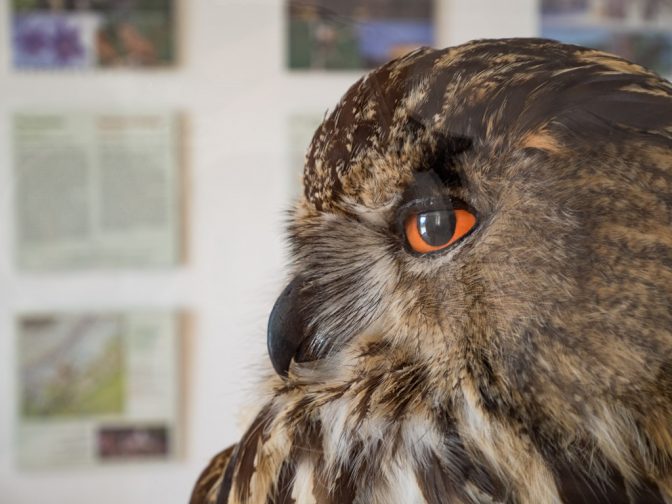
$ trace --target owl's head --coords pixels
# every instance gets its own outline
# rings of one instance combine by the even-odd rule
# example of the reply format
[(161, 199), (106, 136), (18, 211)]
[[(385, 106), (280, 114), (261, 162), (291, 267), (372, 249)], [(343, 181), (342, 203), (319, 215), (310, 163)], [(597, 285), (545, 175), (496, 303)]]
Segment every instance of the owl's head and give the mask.
[(586, 418), (586, 408), (617, 408), (621, 405), (655, 414), (672, 408), (672, 84), (641, 67), (605, 53), (538, 39), (479, 41), (446, 50), (421, 49), (381, 67), (355, 83), (317, 130), (306, 156), (303, 197), (295, 209), (289, 229), (294, 279), (277, 301), (269, 325), (269, 349), (275, 369), (290, 381), (302, 371), (348, 366), (348, 355), (363, 355), (372, 348), (424, 365), (432, 393), (449, 394), (465, 376), (473, 377), (481, 403), (492, 411), (502, 409), (543, 422), (563, 411), (560, 429)]

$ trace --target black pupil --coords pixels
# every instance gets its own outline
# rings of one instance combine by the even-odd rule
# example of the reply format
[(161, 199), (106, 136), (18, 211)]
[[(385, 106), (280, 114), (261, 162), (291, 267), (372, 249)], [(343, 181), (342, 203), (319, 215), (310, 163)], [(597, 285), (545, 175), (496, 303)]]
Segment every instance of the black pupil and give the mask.
[(425, 242), (432, 246), (441, 246), (446, 244), (453, 236), (455, 229), (455, 216), (453, 210), (440, 210), (421, 213), (417, 215), (417, 226), (419, 233)]

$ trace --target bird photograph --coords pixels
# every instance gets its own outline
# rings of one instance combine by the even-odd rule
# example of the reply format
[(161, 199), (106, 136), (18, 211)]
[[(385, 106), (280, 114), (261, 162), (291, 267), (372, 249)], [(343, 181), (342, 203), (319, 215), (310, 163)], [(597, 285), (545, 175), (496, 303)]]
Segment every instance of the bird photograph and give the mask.
[(0, 504), (672, 504), (672, 0), (0, 0), (0, 411)]

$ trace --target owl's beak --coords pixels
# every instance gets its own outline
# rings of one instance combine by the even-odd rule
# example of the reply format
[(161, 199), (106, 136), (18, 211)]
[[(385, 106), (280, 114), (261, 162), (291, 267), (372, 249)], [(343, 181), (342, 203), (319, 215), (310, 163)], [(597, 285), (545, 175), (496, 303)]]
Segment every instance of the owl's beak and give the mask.
[(267, 345), (270, 359), (275, 370), (280, 376), (286, 376), (291, 362), (295, 357), (306, 337), (304, 323), (302, 319), (299, 300), (300, 290), (302, 281), (301, 277), (297, 277), (284, 289), (276, 301), (269, 318), (267, 333)]

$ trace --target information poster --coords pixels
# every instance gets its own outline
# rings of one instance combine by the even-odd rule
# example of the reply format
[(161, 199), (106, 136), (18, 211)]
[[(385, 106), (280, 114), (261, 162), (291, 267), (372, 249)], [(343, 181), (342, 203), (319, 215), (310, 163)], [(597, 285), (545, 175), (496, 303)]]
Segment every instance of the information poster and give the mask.
[(17, 322), (19, 390), (17, 451), (19, 465), (24, 468), (55, 468), (67, 466), (93, 466), (113, 462), (127, 462), (147, 460), (168, 460), (179, 455), (180, 437), (179, 422), (180, 392), (180, 347), (184, 317), (174, 313), (157, 312), (133, 313), (35, 314), (21, 316)]
[(176, 15), (174, 0), (12, 0), (12, 51), (14, 66), (20, 69), (89, 69), (99, 67), (153, 67), (170, 65), (175, 62), (176, 43), (175, 26)]
[(543, 37), (594, 48), (613, 53), (653, 70), (664, 76), (672, 76), (672, 2), (665, 0), (541, 0), (541, 33)]
[(20, 113), (13, 117), (17, 261), (20, 268), (26, 270), (64, 270), (129, 267), (134, 268), (167, 267), (175, 265), (181, 258), (181, 213), (182, 197), (180, 161), (180, 132), (178, 116), (174, 114), (98, 114)]
[(317, 0), (309, 2), (301, 0), (288, 0), (288, 66), (292, 69), (359, 69), (372, 68), (405, 54), (421, 46), (432, 46), (434, 41), (433, 0)]

